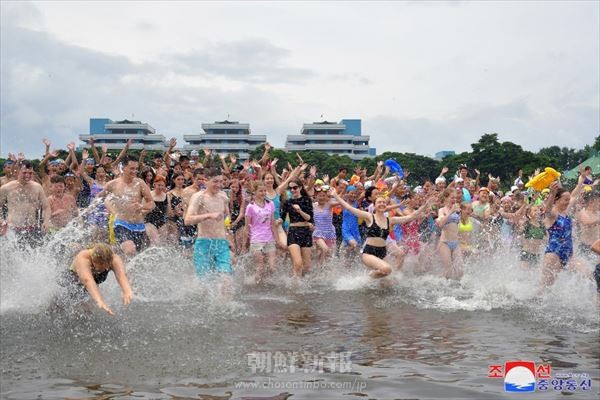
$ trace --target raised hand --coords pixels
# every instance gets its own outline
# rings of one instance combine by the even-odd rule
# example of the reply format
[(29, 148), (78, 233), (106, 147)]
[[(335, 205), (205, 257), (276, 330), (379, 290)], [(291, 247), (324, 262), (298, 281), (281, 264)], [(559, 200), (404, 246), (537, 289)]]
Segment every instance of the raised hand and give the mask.
[(103, 153), (107, 153), (108, 148), (107, 145), (108, 144), (102, 144), (101, 148)]
[(176, 138), (171, 138), (169, 142), (169, 146), (171, 149), (175, 147), (177, 143), (177, 142)]
[(222, 160), (225, 160), (226, 156), (224, 153), (220, 153), (222, 154), (219, 154), (219, 158)]
[(442, 168), (441, 175), (445, 175), (448, 171), (450, 169), (446, 166), (445, 166)]
[(89, 157), (89, 153), (87, 149), (83, 149), (85, 150), (82, 150), (82, 158), (84, 161)]
[(267, 151), (271, 149), (271, 145), (267, 142), (265, 142), (264, 147), (266, 151), (267, 149)]
[(311, 176), (316, 176), (317, 168), (316, 166), (311, 166), (309, 171)]
[(75, 147), (75, 143), (73, 142), (71, 142), (67, 144), (67, 149), (70, 151), (74, 151)]
[(381, 160), (380, 159), (377, 163), (377, 167), (379, 167), (383, 166), (384, 162)]
[(133, 139), (128, 139), (127, 144), (126, 142), (127, 147), (131, 146), (133, 143)]
[(20, 163), (24, 160), (25, 160), (25, 155), (23, 154), (25, 153), (19, 152), (17, 157), (17, 161)]
[(94, 146), (95, 142), (95, 140), (93, 136), (90, 136), (90, 140), (89, 138), (88, 142), (90, 146)]
[[(475, 172), (477, 176), (480, 176), (481, 175), (479, 170), (478, 169), (474, 169)], [(522, 171), (521, 172), (522, 174)]]
[(206, 148), (204, 148), (203, 151), (206, 157), (210, 156), (210, 155), (212, 151), (210, 149)]
[(45, 145), (47, 149), (49, 148), (51, 144), (49, 140), (46, 138), (45, 137), (42, 141), (44, 145)]
[(308, 166), (308, 164), (304, 163), (303, 163), (300, 168), (300, 172), (301, 170), (302, 172), (306, 170)]

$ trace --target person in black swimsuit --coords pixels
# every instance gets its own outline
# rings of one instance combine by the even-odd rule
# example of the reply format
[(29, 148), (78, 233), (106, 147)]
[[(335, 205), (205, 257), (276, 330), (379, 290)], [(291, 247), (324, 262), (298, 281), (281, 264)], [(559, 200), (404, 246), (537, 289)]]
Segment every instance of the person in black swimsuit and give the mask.
[(382, 278), (388, 275), (392, 272), (392, 268), (390, 264), (383, 259), (387, 256), (386, 244), (386, 240), (394, 224), (404, 224), (423, 216), (427, 214), (426, 210), (431, 209), (433, 199), (431, 199), (418, 209), (409, 215), (405, 216), (388, 218), (385, 214), (385, 210), (387, 206), (387, 199), (383, 196), (378, 196), (375, 200), (375, 211), (373, 214), (353, 207), (342, 199), (335, 190), (331, 190), (330, 195), (334, 197), (341, 205), (357, 217), (364, 219), (367, 223), (365, 244), (362, 255), (362, 260), (365, 266), (372, 271), (368, 274), (373, 278)]
[(123, 300), (123, 304), (127, 305), (131, 302), (133, 295), (125, 270), (124, 264), (121, 258), (115, 254), (109, 245), (105, 244), (95, 244), (92, 248), (80, 251), (75, 257), (70, 268), (62, 277), (61, 285), (67, 287), (68, 292), (68, 296), (71, 301), (79, 302), (84, 301), (90, 298), (96, 303), (97, 307), (112, 316), (113, 312), (104, 301), (99, 289), (98, 285), (106, 280), (109, 272), (112, 271), (122, 291)]
[(153, 189), (151, 193), (155, 206), (145, 217), (146, 232), (152, 244), (160, 244), (166, 242), (167, 236), (168, 234), (166, 225), (168, 214), (170, 210), (169, 199), (166, 192), (166, 180), (163, 176), (159, 175), (154, 179)]
[(301, 277), (309, 271), (311, 265), (312, 245), (312, 229), (314, 225), (313, 212), (313, 202), (306, 192), (302, 183), (297, 179), (293, 179), (288, 183), (288, 188), (291, 192), (291, 197), (282, 205), (281, 212), (281, 220), (284, 221), (288, 215), (290, 223), (287, 238), (287, 244), (293, 264), (293, 271), (295, 276)]

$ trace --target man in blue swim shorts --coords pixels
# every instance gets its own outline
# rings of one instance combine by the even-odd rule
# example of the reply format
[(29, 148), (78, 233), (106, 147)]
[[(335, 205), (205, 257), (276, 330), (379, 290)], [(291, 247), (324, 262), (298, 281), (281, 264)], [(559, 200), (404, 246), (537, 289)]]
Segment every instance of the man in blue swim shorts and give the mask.
[(202, 278), (208, 273), (234, 274), (231, 265), (230, 247), (224, 222), (225, 218), (229, 214), (228, 199), (226, 194), (222, 191), (223, 177), (218, 169), (211, 168), (205, 171), (206, 180), (206, 189), (192, 195), (184, 220), (185, 225), (192, 225), (197, 224), (197, 236), (194, 249), (193, 260), (197, 275)]

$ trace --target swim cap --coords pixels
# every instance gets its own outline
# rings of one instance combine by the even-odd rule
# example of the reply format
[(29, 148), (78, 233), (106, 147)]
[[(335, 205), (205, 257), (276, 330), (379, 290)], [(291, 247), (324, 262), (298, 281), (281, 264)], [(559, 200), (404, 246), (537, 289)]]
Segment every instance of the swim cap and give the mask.
[(316, 179), (314, 184), (317, 185), (324, 185), (324, 181), (320, 179)]
[(346, 192), (350, 193), (348, 192), (356, 191), (356, 187), (352, 185), (348, 186), (347, 185)]

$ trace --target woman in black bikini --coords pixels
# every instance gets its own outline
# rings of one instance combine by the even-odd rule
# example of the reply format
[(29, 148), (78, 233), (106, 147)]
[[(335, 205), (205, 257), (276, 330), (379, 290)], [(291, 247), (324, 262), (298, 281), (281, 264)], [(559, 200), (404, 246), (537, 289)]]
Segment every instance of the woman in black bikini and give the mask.
[(392, 227), (397, 224), (404, 224), (412, 221), (425, 215), (425, 210), (430, 209), (434, 200), (431, 199), (410, 215), (390, 218), (385, 215), (385, 210), (387, 206), (387, 199), (383, 196), (378, 196), (375, 200), (375, 209), (373, 214), (356, 208), (350, 205), (339, 196), (335, 190), (331, 190), (330, 195), (334, 197), (342, 206), (357, 217), (365, 220), (367, 224), (365, 245), (363, 249), (362, 260), (365, 266), (372, 271), (368, 274), (373, 278), (382, 278), (390, 274), (392, 270), (391, 264), (384, 260), (387, 254), (386, 245), (386, 240)]

